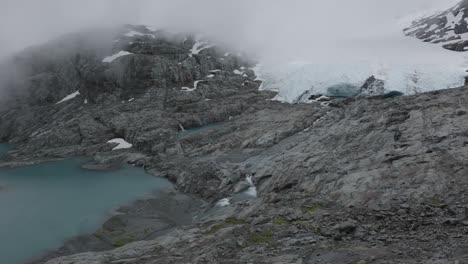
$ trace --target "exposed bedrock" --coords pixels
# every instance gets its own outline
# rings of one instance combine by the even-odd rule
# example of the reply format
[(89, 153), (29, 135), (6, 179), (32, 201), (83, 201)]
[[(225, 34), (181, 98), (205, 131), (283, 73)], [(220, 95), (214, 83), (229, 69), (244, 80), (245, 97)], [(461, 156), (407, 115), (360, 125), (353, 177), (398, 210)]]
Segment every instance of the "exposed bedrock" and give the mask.
[[(33, 49), (23, 54), (17, 67), (29, 66), (20, 78), (10, 82), (8, 108), (0, 114), (0, 139), (17, 145), (0, 166), (16, 166), (53, 159), (84, 155), (95, 158), (88, 168), (104, 168), (111, 163), (126, 162), (143, 167), (152, 174), (166, 177), (175, 183), (177, 190), (205, 200), (194, 218), (165, 233), (149, 237), (137, 236), (144, 241), (109, 247), (110, 251), (83, 253), (50, 260), (48, 264), (83, 263), (414, 263), (462, 263), (467, 259), (466, 212), (468, 181), (468, 94), (465, 88), (438, 91), (410, 96), (385, 95), (381, 81), (370, 78), (358, 92), (374, 97), (314, 98), (306, 104), (285, 104), (270, 100), (276, 94), (259, 90), (260, 83), (251, 69), (254, 63), (200, 38), (151, 30), (142, 26), (125, 26), (109, 38), (112, 48), (99, 41), (88, 49), (86, 43), (79, 46), (84, 52), (60, 53), (55, 58)], [(115, 138), (126, 140), (132, 148), (112, 150), (116, 145), (106, 143)], [(252, 187), (258, 196), (250, 199), (234, 199)], [(63, 251), (68, 254), (91, 250)]]

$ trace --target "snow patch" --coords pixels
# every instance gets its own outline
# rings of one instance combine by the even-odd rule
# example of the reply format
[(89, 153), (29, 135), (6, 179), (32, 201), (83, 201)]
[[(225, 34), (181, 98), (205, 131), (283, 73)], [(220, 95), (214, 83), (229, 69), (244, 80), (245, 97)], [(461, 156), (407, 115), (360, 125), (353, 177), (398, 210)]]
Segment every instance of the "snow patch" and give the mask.
[(114, 143), (118, 144), (117, 146), (112, 149), (113, 150), (126, 149), (131, 148), (134, 146), (123, 139), (121, 138), (116, 138), (114, 139), (110, 140), (106, 143)]
[(119, 51), (119, 52), (113, 55), (107, 57), (102, 60), (103, 63), (111, 63), (115, 60), (121, 57), (133, 54), (134, 53), (132, 53), (125, 51)]
[(206, 82), (203, 80), (198, 80), (194, 82), (194, 87), (192, 88), (187, 87), (183, 87), (181, 88), (183, 92), (184, 91), (191, 92), (197, 89), (198, 88), (198, 84), (201, 82)]
[(464, 12), (459, 12), (456, 17), (452, 12), (449, 12), (446, 16), (447, 22), (446, 27), (450, 27), (450, 29), (454, 29), (456, 25), (460, 23), (463, 18)]
[[(80, 92), (78, 91), (77, 91), (73, 93), (68, 95), (58, 102), (55, 104), (59, 104), (72, 99), (78, 96), (79, 94), (80, 96)], [(87, 102), (86, 100), (85, 104)]]

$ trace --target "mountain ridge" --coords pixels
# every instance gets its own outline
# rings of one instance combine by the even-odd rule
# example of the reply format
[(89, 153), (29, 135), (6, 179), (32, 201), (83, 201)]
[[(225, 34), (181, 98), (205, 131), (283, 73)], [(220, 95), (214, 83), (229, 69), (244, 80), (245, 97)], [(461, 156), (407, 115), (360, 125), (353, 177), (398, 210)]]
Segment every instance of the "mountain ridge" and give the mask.
[(440, 12), (433, 15), (413, 22), (413, 24), (409, 27), (404, 29), (405, 35), (415, 37), (429, 43), (442, 45), (446, 49), (461, 52), (468, 50), (468, 1), (464, 0), (449, 9)]

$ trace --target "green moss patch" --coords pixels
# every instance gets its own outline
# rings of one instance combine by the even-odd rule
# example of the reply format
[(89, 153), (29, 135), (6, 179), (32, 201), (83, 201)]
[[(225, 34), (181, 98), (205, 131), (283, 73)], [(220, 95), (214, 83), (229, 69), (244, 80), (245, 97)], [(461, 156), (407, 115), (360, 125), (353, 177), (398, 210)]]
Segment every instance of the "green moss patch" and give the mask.
[(263, 231), (250, 233), (248, 237), (248, 241), (251, 243), (269, 243), (272, 241), (273, 233), (271, 230), (265, 230)]
[(225, 224), (218, 224), (214, 225), (211, 227), (210, 228), (210, 229), (206, 232), (210, 234), (215, 233), (226, 226)]
[(274, 243), (270, 243), (267, 247), (269, 249), (278, 249), (282, 247), (282, 246), (281, 244), (277, 242), (272, 242)]
[(244, 224), (247, 222), (241, 219), (238, 219), (234, 217), (229, 217), (225, 219), (225, 223), (228, 224), (234, 224), (236, 225), (240, 224)]
[(290, 224), (290, 221), (283, 219), (276, 219), (272, 221), (273, 224), (280, 225), (286, 225)]
[(94, 233), (94, 236), (97, 238), (101, 239), (105, 236), (101, 233), (99, 232), (95, 232), (97, 233)]
[(435, 197), (434, 197), (430, 199), (430, 201), (433, 205), (440, 206), (445, 204), (443, 201)]
[(133, 242), (135, 241), (131, 238), (120, 238), (122, 239), (117, 239), (112, 242), (112, 246), (113, 245), (117, 247), (121, 247), (132, 242)]

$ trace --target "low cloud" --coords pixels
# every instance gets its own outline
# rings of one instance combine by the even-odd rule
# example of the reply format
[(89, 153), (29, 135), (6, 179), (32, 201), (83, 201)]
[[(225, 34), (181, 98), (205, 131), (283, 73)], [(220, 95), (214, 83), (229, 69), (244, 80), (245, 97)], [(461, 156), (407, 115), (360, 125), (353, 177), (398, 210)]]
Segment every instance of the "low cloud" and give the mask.
[(0, 0), (0, 56), (18, 51), (31, 45), (43, 43), (50, 39), (69, 32), (96, 26), (104, 26), (127, 23), (149, 24), (159, 27), (180, 30), (194, 30), (208, 34), (219, 40), (240, 48), (253, 51), (266, 58), (287, 59), (316, 59), (326, 54), (340, 57), (354, 49), (362, 49), (366, 42), (370, 48), (384, 44), (386, 39), (390, 39), (396, 34), (402, 34), (398, 21), (427, 10), (444, 8), (452, 5), (455, 1), (439, 0), (400, 0), (386, 1), (364, 0), (274, 0), (244, 0), (230, 1), (208, 0), (82, 0), (78, 1), (66, 0)]

